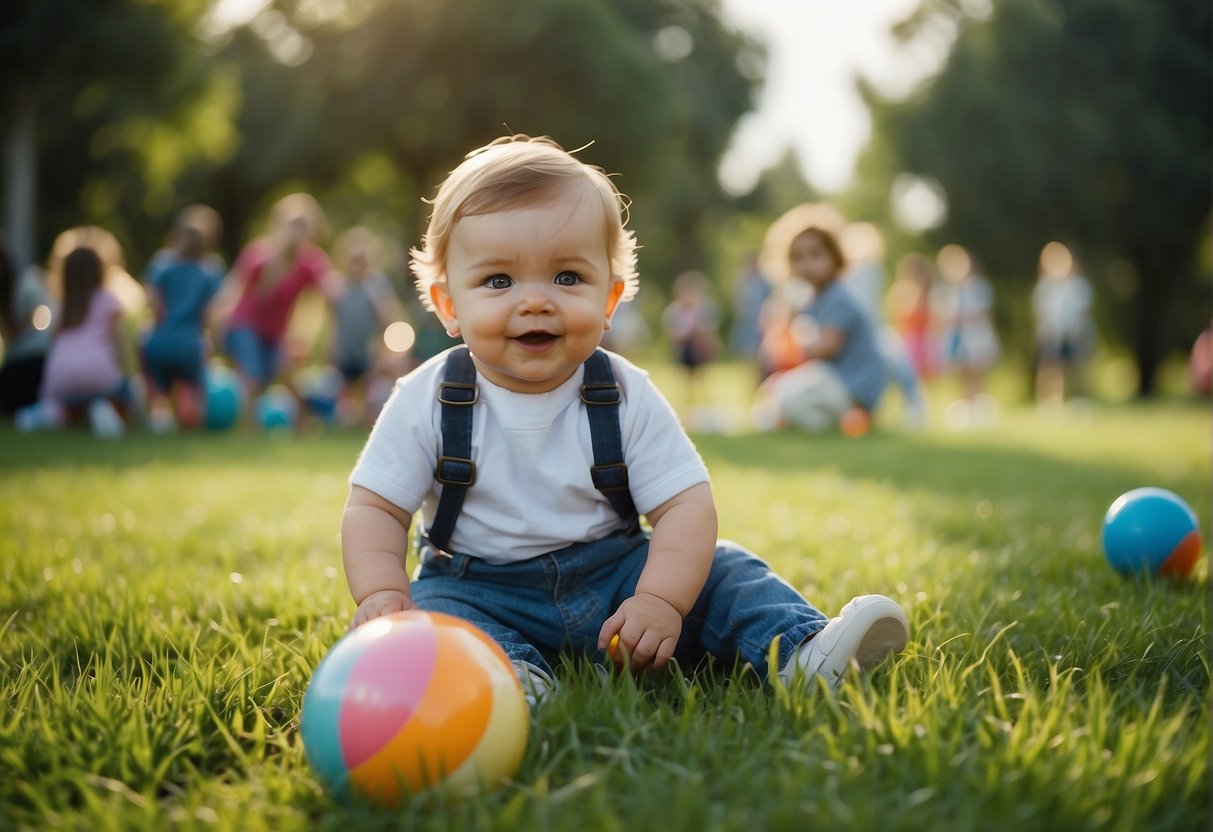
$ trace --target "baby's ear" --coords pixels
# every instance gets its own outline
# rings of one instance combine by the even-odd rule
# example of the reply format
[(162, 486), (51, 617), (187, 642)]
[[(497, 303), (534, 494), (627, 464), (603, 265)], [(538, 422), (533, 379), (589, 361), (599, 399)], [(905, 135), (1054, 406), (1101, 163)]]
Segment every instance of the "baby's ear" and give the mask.
[(443, 281), (434, 281), (429, 288), (429, 298), (436, 314), (442, 323), (448, 335), (453, 338), (458, 338), (461, 332), (453, 302), (447, 284)]
[(619, 304), (625, 291), (626, 285), (624, 280), (614, 279), (609, 289), (605, 312), (606, 316), (606, 330), (610, 329), (611, 319)]

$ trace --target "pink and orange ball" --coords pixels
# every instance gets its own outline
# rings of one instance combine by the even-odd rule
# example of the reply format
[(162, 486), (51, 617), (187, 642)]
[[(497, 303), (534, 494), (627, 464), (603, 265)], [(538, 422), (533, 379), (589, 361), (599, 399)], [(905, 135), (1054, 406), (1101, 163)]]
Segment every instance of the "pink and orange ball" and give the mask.
[(374, 619), (343, 636), (318, 665), (306, 691), (301, 716), (301, 732), (308, 759), (318, 776), (340, 798), (358, 797), (392, 808), (406, 796), (439, 785), (461, 792), (495, 787), (515, 773), (525, 751), (528, 729), (527, 705), (512, 665), (503, 651), (488, 635), (468, 622), (444, 614), (411, 610)]

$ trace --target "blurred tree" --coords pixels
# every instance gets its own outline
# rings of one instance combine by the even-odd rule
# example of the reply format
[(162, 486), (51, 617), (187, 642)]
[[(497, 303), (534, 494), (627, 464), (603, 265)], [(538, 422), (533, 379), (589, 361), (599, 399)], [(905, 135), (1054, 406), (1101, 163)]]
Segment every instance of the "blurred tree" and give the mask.
[[(234, 33), (218, 58), (240, 68), (245, 106), (238, 120), (243, 140), (238, 153), (218, 173), (216, 203), (237, 235), (260, 205), (288, 181), (321, 188), (355, 185), (362, 198), (399, 217), (401, 239), (417, 241), (426, 197), (469, 150), (509, 131), (551, 136), (571, 150), (594, 141), (583, 157), (619, 175), (618, 184), (634, 200), (633, 223), (644, 245), (642, 269), (662, 284), (681, 268), (700, 265), (710, 210), (726, 202), (714, 173), (736, 120), (748, 109), (762, 60), (758, 44), (723, 27), (716, 0), (632, 0), (620, 3), (603, 0), (519, 0), (507, 8), (492, 0), (360, 0), (329, 5), (330, 15), (317, 18), (314, 3), (280, 0), (246, 31)], [(286, 47), (299, 37), (305, 45), (303, 59)]]
[(198, 156), (217, 160), (234, 145), (234, 135), (224, 127), (238, 100), (232, 78), (206, 72), (192, 31), (209, 0), (9, 0), (0, 9), (0, 103), (4, 116), (4, 220), (13, 250), (23, 265), (37, 260), (60, 229), (86, 220), (107, 225), (123, 240), (133, 228), (147, 233), (149, 215), (162, 216), (172, 209), (173, 181)]
[(1169, 351), (1187, 346), (1208, 318), (1208, 278), (1200, 274), (1197, 257), (1210, 215), (1210, 5), (1202, 0), (1145, 5), (1128, 0), (1020, 0), (988, 4), (951, 0), (929, 0), (897, 30), (908, 41), (930, 28), (952, 28), (956, 42), (942, 71), (904, 100), (886, 101), (867, 89), (877, 140), (860, 168), (888, 183), (901, 170), (935, 178), (947, 193), (948, 219), (931, 237), (936, 243), (956, 240), (980, 255), (993, 277), (1026, 292), (1036, 273), (1036, 256), (1045, 242), (1059, 238), (1075, 247), (1101, 291), (1104, 318), (1136, 355), (1141, 395), (1153, 393), (1158, 365)]

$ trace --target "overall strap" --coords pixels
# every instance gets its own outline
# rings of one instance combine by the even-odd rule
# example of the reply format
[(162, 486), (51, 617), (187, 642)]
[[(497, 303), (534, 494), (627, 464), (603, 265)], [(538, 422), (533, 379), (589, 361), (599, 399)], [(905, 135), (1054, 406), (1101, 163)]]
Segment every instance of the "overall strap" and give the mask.
[(629, 532), (639, 528), (639, 517), (630, 494), (628, 473), (624, 458), (619, 416), (621, 394), (606, 353), (599, 348), (585, 362), (584, 380), (580, 394), (585, 405), (590, 428), (593, 454), (595, 463), (590, 470), (594, 485), (609, 501), (618, 514), (629, 522)]
[(468, 488), (476, 481), (476, 468), (471, 456), (473, 405), (477, 402), (476, 370), (466, 345), (453, 350), (448, 356), (445, 364), (443, 380), (439, 386), (438, 399), (441, 404), (442, 453), (435, 468), (435, 478), (443, 487), (432, 523), (425, 535), (436, 549), (446, 552)]

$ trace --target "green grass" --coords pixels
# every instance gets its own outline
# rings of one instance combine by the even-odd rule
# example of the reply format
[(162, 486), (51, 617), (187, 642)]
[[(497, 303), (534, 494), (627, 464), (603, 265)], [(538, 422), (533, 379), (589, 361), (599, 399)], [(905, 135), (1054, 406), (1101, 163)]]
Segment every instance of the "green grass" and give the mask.
[[(310, 671), (343, 631), (353, 609), (341, 572), (338, 533), (346, 476), (362, 443), (355, 433), (280, 440), (256, 436), (136, 436), (111, 444), (80, 434), (24, 437), (0, 427), (0, 829), (77, 828), (643, 830), (914, 829), (1205, 829), (1209, 823), (1207, 559), (1187, 585), (1121, 578), (1107, 568), (1099, 547), (1100, 520), (1115, 495), (1142, 484), (1164, 485), (1185, 495), (1209, 530), (1209, 415), (1206, 407), (1174, 401), (1151, 405), (1096, 406), (1086, 414), (1046, 416), (1011, 406), (992, 430), (903, 434), (884, 421), (863, 440), (789, 434), (699, 436), (720, 506), (722, 533), (758, 551), (827, 613), (861, 592), (889, 593), (910, 611), (913, 638), (903, 657), (829, 695), (783, 696), (747, 674), (710, 669), (605, 684), (583, 667), (566, 668), (560, 693), (536, 715), (524, 764), (506, 788), (475, 800), (422, 795), (392, 814), (333, 802), (306, 764), (298, 730), (299, 709)], [(728, 373), (713, 391), (740, 407), (749, 393)]]

